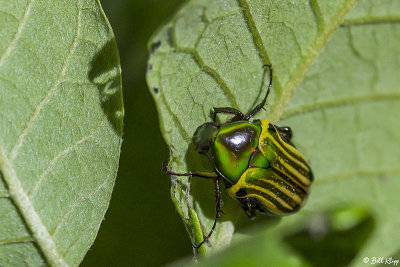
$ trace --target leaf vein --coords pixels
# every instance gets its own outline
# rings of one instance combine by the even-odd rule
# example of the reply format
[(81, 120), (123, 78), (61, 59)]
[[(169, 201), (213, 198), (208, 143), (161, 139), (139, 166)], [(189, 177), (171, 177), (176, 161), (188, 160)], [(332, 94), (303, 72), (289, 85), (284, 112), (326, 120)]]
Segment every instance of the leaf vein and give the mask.
[[(0, 169), (9, 190), (10, 195), (25, 221), (33, 236), (49, 264), (57, 266), (68, 266), (63, 256), (59, 253), (58, 248), (51, 236), (24, 189), (14, 168), (13, 162), (26, 136), (43, 107), (49, 101), (64, 78), (70, 60), (77, 46), (77, 39), (80, 35), (81, 23), (81, 2), (78, 0), (77, 17), (77, 26), (76, 35), (70, 48), (67, 56), (64, 60), (60, 75), (51, 87), (47, 95), (42, 100), (36, 108), (19, 137), (16, 144), (11, 151), (9, 158), (1, 145), (0, 147)], [(32, 0), (27, 7), (23, 20), (18, 29), (16, 36), (0, 60), (0, 68), (14, 48), (21, 35), (22, 29), (25, 24), (33, 3)]]
[(10, 245), (14, 244), (25, 243), (31, 243), (36, 242), (29, 236), (25, 236), (27, 237), (13, 238), (9, 238), (1, 240), (0, 241), (0, 246)]
[[(85, 200), (88, 200), (94, 195), (102, 188), (103, 188), (108, 181), (108, 178), (106, 178), (101, 184), (100, 186), (87, 196), (82, 197), (82, 196), (77, 198), (68, 210), (62, 215), (60, 220), (57, 223), (57, 224), (51, 234), (53, 237), (58, 232), (62, 224), (74, 210), (75, 210), (79, 203)], [(96, 205), (89, 201), (93, 206), (97, 206)], [(65, 254), (66, 254), (69, 252), (67, 251)], [(73, 245), (69, 246), (72, 247), (72, 246)]]
[(313, 14), (318, 28), (318, 33), (320, 33), (322, 32), (324, 27), (325, 27), (325, 22), (317, 0), (309, 0), (309, 4), (311, 8)]
[[(253, 37), (253, 41), (257, 50), (258, 50), (259, 55), (262, 60), (264, 64), (271, 64), (271, 60), (269, 56), (260, 34), (256, 26), (255, 22), (251, 13), (249, 5), (246, 0), (238, 0), (238, 3), (240, 7), (241, 7), (243, 11), (244, 19), (247, 25), (247, 27)], [(277, 88), (281, 89), (281, 85), (279, 81), (276, 78), (274, 83)]]
[[(208, 28), (210, 23), (206, 24), (206, 25), (197, 39), (194, 48), (187, 48), (178, 46), (176, 42), (175, 31), (176, 23), (178, 19), (177, 17), (173, 23), (173, 25), (170, 30), (171, 41), (170, 45), (178, 51), (186, 53), (192, 56), (193, 59), (203, 72), (207, 74), (216, 81), (216, 82), (230, 101), (232, 106), (237, 109), (239, 108), (235, 97), (226, 83), (222, 78), (218, 72), (211, 67), (206, 64), (201, 57), (197, 52), (196, 49), (203, 35)], [(204, 18), (205, 7), (202, 11)]]
[[(170, 107), (166, 98), (163, 92), (163, 90), (162, 89), (160, 94), (160, 97), (161, 101), (164, 105), (168, 113), (172, 118), (172, 120), (178, 129), (183, 138), (189, 142), (190, 138), (188, 134), (183, 127), (179, 120), (176, 116), (172, 111), (171, 107)], [(159, 115), (160, 123), (160, 125), (162, 132), (167, 132), (171, 131), (165, 128), (165, 124), (162, 122), (163, 116)], [(157, 86), (159, 86), (161, 90), (162, 88), (163, 88), (162, 83), (162, 81), (160, 71), (157, 71), (157, 75), (159, 83)], [(164, 56), (160, 64), (160, 69), (162, 69), (163, 64), (165, 60)], [(168, 146), (171, 146), (168, 142), (167, 138), (165, 140)], [(161, 114), (161, 111), (159, 109), (158, 114)], [(160, 56), (164, 53), (159, 52)]]
[(95, 46), (93, 47), (99, 50), (101, 49), (101, 47), (93, 41), (85, 38), (79, 37), (81, 38), (77, 38), (77, 40), (82, 41), (84, 43), (86, 43), (90, 45)]
[(30, 199), (24, 190), (16, 172), (12, 162), (6, 155), (2, 147), (0, 145), (0, 168), (3, 177), (9, 190), (9, 193), (15, 204), (19, 210), (38, 244), (49, 263), (53, 265), (68, 266), (63, 257), (59, 253), (56, 245), (50, 235), (46, 227), (43, 223), (39, 215), (36, 211)]
[(22, 19), (19, 25), (13, 40), (11, 41), (6, 50), (2, 55), (0, 59), (0, 68), (3, 66), (10, 55), (15, 48), (21, 36), (23, 28), (24, 28), (29, 17), (32, 6), (34, 2), (34, 0), (30, 0), (30, 2), (28, 3), (26, 8)]
[(257, 28), (254, 20), (251, 13), (249, 5), (246, 0), (238, 0), (238, 5), (242, 8), (244, 16), (245, 21), (250, 32), (253, 37), (254, 42), (256, 47), (258, 50), (260, 56), (265, 64), (270, 64), (271, 62), (265, 46), (263, 43), (261, 36)]
[(379, 101), (387, 101), (398, 100), (400, 97), (400, 93), (395, 93), (381, 94), (375, 94), (358, 97), (342, 99), (338, 99), (317, 103), (312, 103), (308, 105), (305, 105), (285, 111), (281, 118), (282, 120), (287, 118), (296, 116), (317, 110), (321, 110), (325, 108), (331, 108), (348, 105), (349, 104), (366, 102)]
[[(172, 119), (172, 120), (177, 127), (183, 138), (189, 142), (190, 138), (189, 134), (187, 132), (184, 128), (181, 122), (174, 112), (173, 113), (171, 108), (163, 92), (160, 95), (161, 99), (165, 106), (169, 114), (171, 115)], [(163, 88), (161, 77), (159, 79), (160, 83), (160, 87)]]
[(237, 109), (239, 108), (238, 104), (235, 97), (226, 83), (217, 71), (212, 68), (204, 63), (204, 62), (198, 53), (193, 49), (179, 47), (175, 45), (174, 48), (179, 52), (185, 53), (191, 56), (196, 63), (204, 73), (208, 74), (210, 77), (214, 79), (219, 86), (230, 101), (232, 106), (233, 107)]
[(318, 179), (314, 181), (315, 185), (319, 184), (323, 184), (327, 183), (340, 181), (346, 179), (350, 179), (359, 178), (356, 176), (365, 176), (372, 179), (382, 179), (384, 176), (396, 174), (400, 173), (400, 169), (389, 169), (384, 170), (359, 170), (341, 173), (333, 175), (328, 176), (323, 179)]
[(348, 38), (349, 42), (349, 46), (351, 50), (354, 54), (356, 56), (361, 60), (365, 62), (366, 64), (371, 66), (374, 70), (372, 79), (370, 85), (371, 83), (371, 88), (372, 88), (374, 92), (376, 90), (376, 86), (378, 82), (379, 70), (378, 66), (377, 66), (373, 60), (369, 59), (362, 54), (356, 46), (351, 29), (351, 26), (347, 28)]
[(347, 19), (343, 22), (341, 26), (349, 26), (354, 25), (352, 26), (371, 25), (381, 24), (394, 23), (399, 23), (400, 21), (400, 16), (377, 16), (375, 17), (369, 17), (353, 19)]
[(303, 79), (306, 73), (314, 61), (316, 57), (320, 54), (324, 46), (330, 37), (335, 31), (337, 27), (343, 20), (346, 14), (350, 11), (357, 1), (358, 0), (349, 0), (343, 4), (343, 5), (338, 11), (337, 15), (334, 21), (328, 25), (323, 30), (317, 37), (311, 45), (306, 56), (302, 57), (295, 69), (291, 74), (288, 83), (284, 86), (285, 90), (282, 93), (278, 98), (270, 115), (271, 121), (277, 121), (282, 115), (289, 101), (295, 92), (298, 86)]
[(47, 65), (41, 62), (42, 61), (38, 54), (36, 50), (32, 49), (32, 45), (27, 41), (21, 38), (20, 43), (25, 44), (26, 47), (29, 52), (30, 57), (31, 55), (35, 57), (37, 60), (34, 61), (38, 63), (36, 64), (40, 64), (40, 67), (44, 69), (46, 73), (49, 73)]
[(50, 161), (46, 169), (40, 174), (38, 179), (30, 192), (28, 192), (28, 196), (33, 199), (35, 196), (40, 186), (47, 177), (57, 162), (57, 161), (71, 153), (73, 151), (80, 145), (84, 143), (89, 139), (93, 137), (99, 128), (99, 126), (97, 126), (89, 135), (85, 136), (60, 152), (51, 160)]
[(18, 19), (15, 15), (8, 12), (4, 10), (0, 10), (0, 14), (1, 13), (12, 18), (17, 22), (20, 22), (19, 17)]
[(78, 43), (78, 39), (81, 34), (81, 20), (82, 10), (80, 6), (78, 7), (77, 22), (77, 28), (75, 36), (68, 53), (64, 60), (59, 76), (50, 88), (48, 92), (44, 98), (40, 102), (36, 107), (30, 118), (19, 136), (17, 141), (11, 151), (11, 160), (15, 159), (17, 155), (19, 150), (22, 146), (25, 139), (28, 133), (33, 126), (40, 113), (43, 108), (51, 99), (55, 94), (62, 83), (65, 77), (67, 69), (68, 69), (70, 60), (71, 60), (72, 56), (76, 49)]

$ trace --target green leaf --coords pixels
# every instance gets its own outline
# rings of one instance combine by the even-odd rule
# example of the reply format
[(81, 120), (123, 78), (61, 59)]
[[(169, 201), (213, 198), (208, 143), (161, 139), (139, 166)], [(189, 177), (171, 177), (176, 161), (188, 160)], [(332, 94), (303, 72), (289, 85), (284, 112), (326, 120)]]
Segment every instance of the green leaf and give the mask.
[[(263, 65), (271, 63), (274, 69), (273, 86), (265, 111), (260, 112), (255, 118), (266, 119), (283, 126), (291, 126), (294, 132), (294, 143), (310, 161), (315, 175), (315, 180), (308, 203), (298, 214), (283, 218), (277, 222), (270, 218), (260, 218), (258, 235), (264, 237), (250, 241), (255, 245), (243, 250), (242, 235), (232, 233), (245, 219), (236, 202), (225, 196), (223, 209), (225, 213), (221, 218), (209, 246), (202, 246), (201, 254), (229, 245), (233, 235), (240, 248), (226, 253), (224, 258), (259, 257), (271, 265), (292, 251), (295, 258), (289, 265), (307, 265), (313, 262), (283, 243), (284, 238), (308, 227), (313, 228), (312, 218), (326, 217), (338, 208), (359, 206), (370, 215), (374, 231), (353, 255), (353, 265), (362, 265), (362, 257), (375, 255), (390, 256), (400, 249), (399, 236), (394, 234), (400, 221), (398, 204), (400, 199), (396, 189), (400, 187), (398, 160), (400, 156), (400, 128), (396, 115), (400, 110), (400, 57), (400, 3), (395, 0), (373, 1), (323, 1), (193, 1), (188, 2), (150, 41), (151, 54), (147, 81), (158, 108), (163, 135), (171, 150), (170, 167), (177, 172), (211, 168), (208, 162), (194, 152), (190, 138), (197, 126), (210, 119), (211, 107), (232, 106), (246, 112), (259, 101), (266, 89)], [(202, 242), (202, 233), (207, 234), (212, 225), (214, 213), (212, 184), (206, 181), (193, 181), (189, 211), (185, 198), (186, 179), (173, 178), (172, 197), (194, 244)], [(272, 244), (283, 247), (281, 253), (269, 249)]]
[(39, 266), (48, 265), (59, 266), (78, 265), (93, 242), (108, 205), (117, 172), (121, 141), (123, 110), (119, 58), (113, 33), (98, 1), (0, 1), (0, 194), (0, 266)]

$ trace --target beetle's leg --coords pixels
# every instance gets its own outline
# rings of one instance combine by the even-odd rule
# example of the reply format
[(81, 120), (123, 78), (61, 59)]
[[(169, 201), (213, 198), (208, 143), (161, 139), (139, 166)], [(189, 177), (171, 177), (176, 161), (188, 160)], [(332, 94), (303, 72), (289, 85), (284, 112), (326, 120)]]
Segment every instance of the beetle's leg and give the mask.
[(204, 237), (203, 241), (196, 246), (192, 245), (193, 248), (197, 249), (207, 241), (210, 237), (215, 229), (217, 221), (220, 216), (222, 212), (221, 207), (221, 192), (219, 182), (219, 175), (213, 172), (198, 171), (194, 171), (187, 173), (176, 173), (169, 170), (167, 166), (167, 162), (165, 160), (162, 165), (162, 169), (167, 173), (171, 175), (178, 176), (188, 176), (188, 181), (186, 189), (186, 203), (190, 211), (190, 204), (189, 200), (190, 190), (191, 176), (195, 176), (208, 179), (214, 179), (215, 190), (216, 208), (216, 215), (213, 226), (212, 226), (211, 230), (208, 235)]
[(219, 182), (219, 178), (218, 178), (214, 180), (215, 190), (216, 211), (216, 216), (212, 227), (209, 233), (206, 237), (205, 236), (202, 242), (201, 242), (197, 245), (196, 246), (192, 245), (193, 248), (197, 249), (201, 247), (204, 243), (208, 241), (208, 240), (211, 236), (214, 230), (215, 230), (216, 224), (222, 212), (221, 209), (221, 192)]
[(247, 217), (251, 219), (255, 217), (256, 213), (256, 210), (254, 209), (250, 199), (248, 198), (240, 198), (236, 199), (238, 200), (242, 208), (247, 216)]
[(272, 66), (270, 65), (265, 65), (262, 67), (269, 67), (269, 74), (270, 72), (269, 83), (268, 88), (265, 96), (261, 103), (260, 103), (252, 110), (248, 113), (246, 115), (244, 118), (244, 120), (248, 120), (262, 109), (265, 104), (267, 99), (270, 92), (270, 90), (272, 86), (272, 77), (273, 73), (272, 70)]
[(282, 140), (291, 145), (294, 147), (293, 142), (292, 144), (291, 140), (293, 136), (293, 135), (292, 131), (290, 127), (281, 127), (275, 126), (275, 127), (277, 130), (282, 139)]
[(240, 111), (236, 109), (229, 107), (214, 107), (212, 113), (213, 121), (216, 122), (216, 117), (218, 113), (229, 114), (233, 114), (236, 116), (226, 121), (228, 122), (232, 122), (236, 121), (243, 120), (244, 116), (244, 114)]
[(253, 219), (255, 217), (256, 213), (257, 212), (253, 209), (244, 209), (244, 211), (246, 215), (249, 219)]
[(200, 171), (193, 171), (186, 173), (177, 173), (172, 171), (168, 169), (166, 160), (162, 164), (162, 170), (168, 174), (176, 176), (192, 176), (209, 179), (214, 179), (218, 178), (218, 174), (214, 172)]

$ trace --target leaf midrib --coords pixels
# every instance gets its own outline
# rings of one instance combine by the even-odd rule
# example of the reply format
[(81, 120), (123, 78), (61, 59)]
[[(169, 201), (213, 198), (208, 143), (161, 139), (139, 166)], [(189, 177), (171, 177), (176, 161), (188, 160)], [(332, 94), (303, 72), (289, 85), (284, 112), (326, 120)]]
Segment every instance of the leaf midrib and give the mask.
[[(335, 20), (330, 23), (330, 27), (323, 29), (325, 25), (321, 25), (322, 21), (319, 21), (318, 35), (311, 45), (306, 56), (304, 56), (290, 76), (289, 81), (286, 85), (278, 85), (279, 88), (287, 88), (279, 91), (283, 91), (271, 109), (270, 120), (276, 123), (281, 118), (287, 105), (294, 94), (298, 86), (304, 78), (307, 72), (315, 60), (324, 48), (327, 41), (332, 35), (348, 13), (354, 6), (358, 0), (348, 0), (343, 6)], [(173, 42), (170, 43), (172, 47), (192, 56), (204, 72), (210, 75), (211, 74), (204, 69), (210, 67), (204, 64), (202, 64), (198, 61), (199, 56), (196, 57), (194, 53), (191, 49), (183, 49), (179, 47)], [(250, 10), (245, 10), (248, 6), (246, 0), (238, 0), (239, 5), (242, 7), (244, 13), (249, 13), (244, 15), (250, 31), (253, 35), (255, 34), (254, 29), (252, 31), (252, 23)], [(254, 42), (260, 54), (261, 60), (269, 62), (269, 58), (264, 45), (260, 40), (254, 37)], [(185, 139), (190, 141), (187, 133), (177, 119), (173, 119), (175, 124)], [(170, 115), (175, 118), (175, 116), (167, 103), (166, 99), (163, 99), (164, 104), (167, 108)], [(225, 88), (217, 79), (216, 81), (221, 88)], [(315, 4), (312, 0), (310, 4)], [(174, 28), (174, 24), (171, 27), (172, 30)], [(175, 16), (174, 21), (177, 20)]]
[(350, 11), (354, 6), (358, 0), (348, 0), (343, 6), (333, 21), (327, 26), (325, 25), (326, 28), (321, 30), (318, 35), (309, 48), (307, 53), (294, 69), (296, 70), (290, 75), (289, 82), (283, 87), (286, 88), (279, 97), (275, 104), (271, 110), (271, 116), (270, 114), (271, 121), (276, 122), (280, 119), (284, 111), (299, 85), (304, 78), (307, 72), (315, 60), (322, 51), (330, 37), (331, 37), (345, 17)]
[[(349, 0), (343, 4), (342, 8), (338, 11), (338, 15), (329, 25), (325, 25), (325, 21), (321, 21), (318, 7), (315, 1), (310, 2), (313, 7), (313, 11), (318, 21), (318, 34), (316, 38), (312, 43), (307, 51), (305, 56), (300, 60), (296, 67), (294, 72), (292, 72), (286, 85), (279, 84), (279, 80), (276, 80), (275, 87), (277, 87), (279, 93), (277, 100), (271, 109), (270, 119), (275, 122), (279, 120), (298, 86), (301, 83), (307, 72), (315, 60), (324, 48), (327, 41), (332, 35), (348, 13), (353, 7), (358, 0)], [(266, 64), (270, 63), (269, 56), (260, 36), (259, 36), (257, 28), (252, 18), (247, 1), (245, 0), (238, 0), (239, 7), (240, 5), (249, 30), (253, 37), (253, 41), (258, 50), (261, 60)], [(173, 48), (178, 49), (182, 52), (190, 54), (199, 65), (201, 69), (210, 75), (210, 73), (206, 71), (209, 66), (206, 66), (194, 49), (184, 49), (177, 47), (176, 43), (172, 40), (171, 45)], [(182, 136), (187, 137), (187, 133), (185, 132), (183, 127), (177, 119), (175, 115), (169, 107), (165, 98), (163, 97), (163, 102), (167, 109)], [(199, 224), (194, 228), (195, 236), (202, 234), (200, 226), (200, 221), (198, 219), (193, 221)], [(217, 78), (217, 82), (226, 95), (227, 89), (226, 91)], [(171, 29), (172, 31), (174, 28), (174, 23)], [(210, 76), (215, 78), (215, 75)], [(184, 191), (181, 187), (180, 190)]]
[(68, 266), (65, 260), (59, 252), (52, 237), (49, 233), (35, 209), (27, 194), (24, 190), (20, 182), (14, 167), (13, 163), (6, 154), (1, 145), (0, 146), (0, 169), (3, 178), (6, 183), (10, 197), (22, 215), (33, 236), (47, 260), (49, 264), (57, 266)]
[[(57, 266), (68, 266), (64, 258), (59, 252), (57, 247), (52, 237), (43, 223), (39, 215), (36, 211), (27, 193), (23, 188), (20, 182), (14, 167), (13, 162), (28, 133), (34, 122), (39, 115), (43, 107), (55, 93), (62, 82), (64, 78), (71, 58), (77, 46), (77, 41), (80, 35), (82, 7), (78, 6), (77, 25), (77, 30), (75, 36), (68, 53), (63, 63), (62, 68), (58, 77), (51, 87), (46, 95), (36, 107), (30, 118), (26, 124), (11, 152), (10, 158), (7, 156), (1, 144), (0, 145), (0, 171), (5, 182), (8, 188), (8, 195), (4, 197), (10, 198), (18, 209), (32, 234), (34, 239), (30, 241), (36, 241), (49, 264)], [(20, 40), (24, 27), (28, 19), (30, 12), (35, 0), (30, 0), (25, 10), (24, 14), (12, 41), (0, 58), (0, 68), (3, 66)]]

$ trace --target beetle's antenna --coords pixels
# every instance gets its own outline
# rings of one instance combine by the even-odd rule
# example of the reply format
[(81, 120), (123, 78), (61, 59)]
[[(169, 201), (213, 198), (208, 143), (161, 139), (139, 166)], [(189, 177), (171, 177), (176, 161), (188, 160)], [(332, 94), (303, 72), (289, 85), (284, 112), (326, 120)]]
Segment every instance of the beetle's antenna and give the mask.
[(269, 67), (270, 76), (268, 88), (265, 96), (261, 103), (260, 103), (244, 117), (244, 121), (245, 120), (249, 121), (248, 120), (257, 113), (263, 108), (265, 104), (267, 99), (270, 92), (270, 90), (272, 86), (272, 75), (273, 77), (272, 65), (265, 65), (262, 67)]
[(216, 224), (222, 212), (221, 209), (221, 193), (219, 183), (219, 178), (218, 178), (213, 181), (215, 181), (214, 186), (215, 184), (215, 192), (216, 210), (216, 216), (212, 227), (209, 233), (206, 237), (205, 236), (202, 242), (201, 242), (197, 245), (196, 246), (192, 245), (193, 248), (197, 249), (201, 247), (204, 243), (208, 241), (209, 237), (210, 238), (216, 227)]

